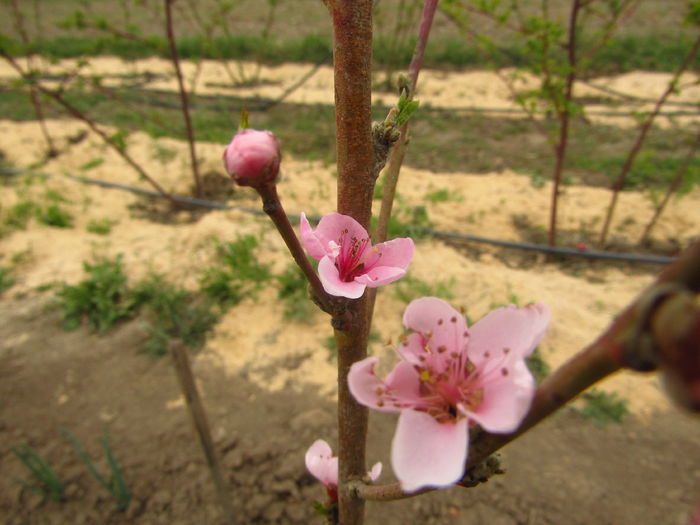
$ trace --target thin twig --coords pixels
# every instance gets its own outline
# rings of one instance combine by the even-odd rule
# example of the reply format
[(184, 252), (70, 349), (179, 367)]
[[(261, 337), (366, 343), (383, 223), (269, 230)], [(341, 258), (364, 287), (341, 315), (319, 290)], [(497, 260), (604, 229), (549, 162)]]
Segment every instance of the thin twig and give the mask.
[(666, 100), (676, 88), (678, 80), (683, 73), (691, 64), (700, 47), (700, 34), (683, 61), (683, 62), (674, 75), (667, 88), (658, 100), (653, 110), (647, 117), (640, 130), (636, 140), (629, 152), (627, 157), (613, 186), (613, 192), (599, 240), (599, 246), (603, 248), (606, 242), (609, 229), (616, 206), (619, 194), (623, 188), (625, 183), (626, 177), (630, 170), (653, 122)]
[[(55, 157), (58, 153), (51, 136), (46, 125), (42, 103), (34, 85), (29, 85), (30, 90), (29, 97), (34, 109), (44, 138), (47, 144), (47, 158)], [(11, 0), (10, 4), (17, 30), (24, 45), (30, 50), (31, 39), (25, 25), (25, 20), (17, 0)], [(33, 63), (33, 55), (29, 52), (26, 59), (27, 66), (30, 71), (34, 70)]]
[(648, 240), (650, 234), (658, 219), (664, 210), (673, 195), (679, 188), (683, 182), (689, 166), (700, 144), (700, 132), (698, 132), (681, 165), (678, 170), (674, 179), (671, 183), (663, 199), (657, 206), (651, 219), (645, 228), (643, 233), (638, 244), (645, 244)]
[(197, 157), (196, 157), (194, 133), (190, 116), (188, 96), (184, 83), (173, 29), (172, 10), (172, 5), (175, 0), (165, 0), (166, 28), (167, 37), (170, 47), (171, 57), (176, 73), (183, 115), (185, 122), (193, 175), (195, 183), (195, 190), (198, 197), (202, 195), (202, 190)]
[[(555, 147), (555, 163), (551, 198), (548, 242), (551, 247), (556, 244), (558, 203), (559, 191), (567, 151), (573, 89), (576, 76), (576, 52), (577, 40), (576, 33), (578, 16), (581, 5), (580, 0), (574, 0), (571, 10), (568, 31), (567, 52), (568, 68), (564, 93), (564, 98), (560, 105), (556, 105), (559, 118), (559, 138)], [(550, 93), (555, 103), (557, 98), (556, 93)]]
[[(409, 121), (400, 127), (400, 136), (397, 142), (391, 150), (389, 162), (384, 174), (382, 200), (376, 228), (374, 235), (374, 243), (380, 243), (386, 241), (399, 175), (405, 155), (408, 139), (408, 133)], [(412, 100), (415, 93), (418, 78), (431, 30), (435, 12), (437, 8), (438, 0), (426, 0), (423, 9), (418, 38), (408, 70), (409, 81), (407, 97)], [(377, 288), (367, 290), (367, 316), (370, 323), (372, 322), (376, 300)]]
[(108, 145), (113, 149), (157, 191), (164, 197), (168, 199), (175, 205), (178, 203), (149, 175), (145, 171), (124, 149), (118, 145), (86, 115), (74, 106), (64, 99), (61, 93), (50, 90), (37, 83), (33, 77), (28, 73), (22, 70), (15, 60), (3, 50), (0, 50), (0, 54), (18, 73), (25, 81), (35, 86), (40, 92), (49, 97), (60, 105), (70, 114), (74, 117), (82, 121)]

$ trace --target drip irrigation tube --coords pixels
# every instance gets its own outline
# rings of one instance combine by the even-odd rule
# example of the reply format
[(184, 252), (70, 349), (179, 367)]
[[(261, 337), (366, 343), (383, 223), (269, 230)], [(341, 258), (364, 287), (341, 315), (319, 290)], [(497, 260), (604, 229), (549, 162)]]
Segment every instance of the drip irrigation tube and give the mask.
[[(585, 250), (512, 241), (507, 241), (456, 232), (448, 232), (427, 228), (417, 227), (416, 232), (440, 238), (466, 241), (537, 252), (554, 254), (562, 256), (621, 261), (635, 263), (668, 264), (676, 260), (672, 257), (602, 251), (583, 249)], [(220, 210), (235, 210), (260, 216), (265, 214), (262, 210), (254, 209), (191, 197), (175, 195), (169, 195), (171, 199), (182, 204)], [(154, 191), (123, 184), (66, 174), (63, 177), (86, 184), (96, 185), (102, 187), (122, 190), (141, 195), (158, 198), (167, 198), (163, 195)], [(0, 175), (16, 176), (23, 175), (42, 176), (50, 178), (57, 178), (49, 174), (0, 168)], [(298, 214), (288, 214), (289, 218), (298, 221), (300, 217)], [(319, 217), (308, 216), (313, 220), (318, 220)]]
[[(316, 64), (308, 71), (287, 88), (277, 98), (257, 97), (238, 97), (228, 93), (208, 94), (195, 94), (190, 104), (191, 108), (215, 111), (237, 112), (242, 106), (251, 111), (266, 111), (279, 104), (311, 78), (325, 62), (321, 62)], [(153, 98), (175, 96), (178, 92), (169, 90), (144, 88), (134, 84), (119, 86), (103, 86), (112, 90), (125, 100), (136, 104), (169, 110), (181, 111), (181, 104)], [(421, 105), (421, 110), (436, 113), (453, 112), (503, 114), (513, 114), (522, 115), (527, 112), (519, 107), (449, 106), (451, 107), (432, 106), (428, 100)], [(668, 117), (699, 116), (698, 105), (692, 103), (666, 102), (665, 107), (671, 106), (693, 108), (659, 112), (659, 116)], [(646, 99), (637, 97), (588, 82), (584, 82), (591, 87), (624, 98), (635, 100), (641, 103), (648, 102), (655, 102), (655, 99)], [(585, 114), (593, 116), (624, 117), (632, 116), (630, 112), (601, 109), (588, 109)], [(376, 102), (373, 107), (376, 109), (387, 110), (391, 107)], [(316, 106), (316, 103), (292, 103), (298, 106)], [(52, 80), (60, 77), (48, 75), (42, 78)], [(220, 100), (227, 100), (231, 104), (222, 104)]]

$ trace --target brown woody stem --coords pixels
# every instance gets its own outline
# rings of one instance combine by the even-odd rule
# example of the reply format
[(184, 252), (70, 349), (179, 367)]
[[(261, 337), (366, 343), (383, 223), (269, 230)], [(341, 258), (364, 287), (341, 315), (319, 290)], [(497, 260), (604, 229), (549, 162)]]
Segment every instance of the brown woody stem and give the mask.
[(172, 5), (175, 0), (165, 0), (166, 30), (168, 40), (172, 59), (176, 74), (181, 102), (181, 107), (186, 126), (186, 130), (195, 186), (196, 196), (202, 196), (202, 190), (198, 162), (196, 155), (194, 133), (190, 115), (188, 95), (184, 83), (175, 38), (173, 27), (172, 12)]
[(613, 192), (610, 203), (608, 207), (605, 220), (598, 243), (601, 248), (605, 246), (610, 226), (619, 195), (624, 186), (627, 175), (631, 169), (635, 159), (641, 148), (654, 120), (660, 111), (667, 98), (673, 93), (677, 86), (678, 81), (683, 72), (689, 67), (700, 48), (700, 37), (699, 35), (692, 47), (686, 56), (683, 62), (674, 75), (667, 88), (658, 100), (654, 108), (642, 125), (635, 142), (629, 152), (627, 157), (613, 186)]
[[(338, 212), (356, 219), (365, 229), (369, 230), (374, 182), (374, 158), (371, 125), (372, 0), (334, 0), (327, 3), (333, 20), (334, 34), (334, 72), (338, 185)], [(360, 479), (365, 475), (365, 451), (367, 424), (367, 409), (356, 403), (349, 391), (347, 377), (351, 364), (366, 357), (369, 324), (366, 314), (366, 293), (362, 298), (348, 303), (348, 312), (344, 319), (334, 318), (335, 337), (338, 350), (338, 415), (339, 437), (339, 523), (346, 525), (361, 525), (364, 520), (364, 500), (353, 497), (347, 487), (348, 481)]]
[(30, 86), (34, 86), (40, 92), (55, 101), (74, 117), (82, 121), (108, 145), (113, 149), (157, 191), (175, 205), (180, 205), (172, 197), (169, 193), (164, 190), (160, 184), (148, 174), (145, 171), (123, 148), (119, 146), (101, 129), (90, 118), (64, 99), (60, 93), (48, 89), (37, 83), (30, 73), (24, 72), (14, 59), (14, 58), (0, 49), (0, 54), (18, 73)]

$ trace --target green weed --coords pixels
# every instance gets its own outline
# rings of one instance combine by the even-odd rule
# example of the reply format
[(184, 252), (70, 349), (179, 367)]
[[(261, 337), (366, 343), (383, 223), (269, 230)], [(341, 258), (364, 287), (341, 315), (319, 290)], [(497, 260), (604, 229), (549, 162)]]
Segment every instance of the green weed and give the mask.
[(427, 296), (439, 297), (446, 300), (454, 299), (453, 289), (455, 285), (455, 278), (452, 277), (448, 280), (438, 281), (430, 283), (421, 280), (410, 276), (406, 276), (395, 283), (394, 288), (396, 297), (404, 303), (408, 303), (420, 297)]
[(35, 481), (35, 483), (26, 482), (21, 480), (17, 480), (21, 485), (46, 499), (57, 501), (65, 501), (65, 488), (63, 483), (53, 468), (28, 445), (21, 445), (10, 449), (14, 455), (18, 458), (31, 474)]
[(580, 416), (586, 419), (592, 419), (597, 426), (603, 426), (610, 422), (614, 422), (621, 423), (626, 415), (629, 413), (627, 400), (619, 397), (615, 392), (610, 393), (594, 389), (581, 395), (585, 403), (583, 407), (574, 409)]
[(121, 253), (114, 259), (98, 258), (92, 263), (84, 262), (83, 267), (89, 277), (76, 285), (62, 284), (60, 289), (57, 293), (58, 305), (63, 311), (63, 323), (65, 329), (71, 330), (76, 328), (85, 320), (89, 327), (101, 333), (105, 332), (116, 322), (134, 315), (136, 305), (132, 299), (127, 284), (127, 278), (123, 271)]
[(16, 283), (16, 278), (12, 274), (12, 269), (8, 267), (0, 266), (0, 298), (2, 294)]
[(275, 277), (279, 285), (278, 298), (282, 300), (284, 305), (284, 318), (291, 321), (302, 322), (313, 322), (316, 307), (310, 299), (307, 291), (308, 285), (306, 278), (300, 268), (294, 263), (290, 263), (286, 268), (283, 273)]
[(101, 440), (101, 443), (110, 472), (109, 478), (106, 477), (97, 470), (94, 464), (78, 439), (66, 428), (60, 429), (64, 435), (71, 443), (76, 452), (87, 468), (90, 473), (118, 502), (116, 510), (123, 511), (127, 509), (132, 498), (125, 481), (121, 470), (114, 456), (109, 443), (109, 434), (108, 427), (106, 427)]
[(112, 227), (115, 223), (112, 219), (106, 218), (102, 218), (100, 219), (94, 219), (89, 221), (86, 228), (88, 232), (94, 233), (100, 235), (106, 235), (110, 233)]
[(424, 198), (428, 201), (434, 204), (439, 203), (453, 201), (459, 202), (464, 199), (458, 194), (456, 195), (452, 193), (447, 189), (441, 189), (425, 194)]
[(269, 266), (259, 263), (255, 251), (258, 246), (258, 240), (252, 235), (245, 235), (232, 242), (221, 243), (217, 241), (217, 253), (220, 266), (209, 268), (204, 272), (200, 282), (200, 286), (203, 293), (212, 299), (226, 306), (233, 306), (242, 300), (245, 296), (255, 292), (265, 282), (271, 278)]
[(37, 209), (36, 217), (39, 222), (46, 225), (61, 228), (68, 228), (72, 226), (73, 217), (70, 213), (62, 208), (57, 204), (51, 204)]
[(101, 157), (96, 157), (98, 158), (94, 158), (87, 162), (81, 165), (78, 169), (81, 171), (88, 171), (95, 168), (100, 166), (101, 165), (105, 162), (105, 159)]
[(551, 370), (538, 347), (526, 358), (526, 363), (535, 378), (535, 379), (538, 384), (547, 376), (548, 376)]
[(144, 347), (145, 352), (159, 357), (167, 353), (170, 339), (180, 339), (188, 348), (197, 349), (203, 345), (207, 334), (214, 326), (218, 318), (212, 307), (211, 300), (167, 282), (161, 275), (153, 274), (135, 285), (132, 292), (133, 302), (142, 306), (150, 322), (150, 335)]
[(25, 229), (35, 210), (35, 204), (28, 200), (23, 200), (12, 206), (5, 215), (3, 221), (4, 225), (11, 229)]

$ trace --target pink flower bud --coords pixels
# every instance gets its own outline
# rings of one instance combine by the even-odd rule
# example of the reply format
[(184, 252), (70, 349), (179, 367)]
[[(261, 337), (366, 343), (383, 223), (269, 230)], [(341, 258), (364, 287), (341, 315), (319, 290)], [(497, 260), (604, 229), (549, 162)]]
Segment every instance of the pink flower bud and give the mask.
[(281, 157), (279, 142), (271, 132), (249, 129), (245, 129), (234, 136), (231, 142), (225, 149), (223, 158), (226, 170), (233, 177), (237, 184), (247, 186), (254, 186), (274, 180), (278, 174)]

